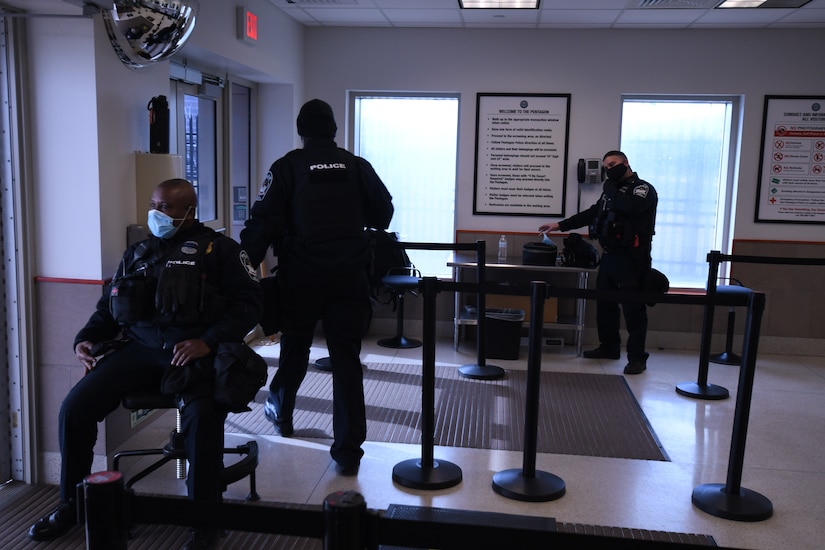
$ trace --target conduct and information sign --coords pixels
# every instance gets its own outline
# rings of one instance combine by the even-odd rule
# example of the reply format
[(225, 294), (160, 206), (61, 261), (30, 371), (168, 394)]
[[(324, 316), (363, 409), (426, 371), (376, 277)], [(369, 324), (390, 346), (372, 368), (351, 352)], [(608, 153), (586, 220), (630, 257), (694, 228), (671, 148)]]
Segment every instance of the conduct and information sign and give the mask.
[(564, 217), (565, 210), (570, 94), (541, 94), (521, 95), (499, 94), (477, 94), (476, 164), (475, 171), (473, 213), (480, 214)]
[(825, 223), (825, 97), (781, 96), (766, 96), (765, 101), (761, 152), (755, 222), (806, 223)]

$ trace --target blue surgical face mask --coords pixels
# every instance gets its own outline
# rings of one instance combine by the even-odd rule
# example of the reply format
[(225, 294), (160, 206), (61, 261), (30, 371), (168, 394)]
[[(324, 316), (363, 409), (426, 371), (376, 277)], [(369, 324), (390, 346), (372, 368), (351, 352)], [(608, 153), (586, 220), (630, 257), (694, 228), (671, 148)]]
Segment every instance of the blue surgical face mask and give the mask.
[(160, 211), (155, 209), (149, 210), (147, 219), (149, 228), (152, 234), (159, 238), (170, 238), (176, 233), (179, 227), (174, 225), (174, 222), (182, 222), (189, 213), (190, 207), (182, 218), (175, 219)]

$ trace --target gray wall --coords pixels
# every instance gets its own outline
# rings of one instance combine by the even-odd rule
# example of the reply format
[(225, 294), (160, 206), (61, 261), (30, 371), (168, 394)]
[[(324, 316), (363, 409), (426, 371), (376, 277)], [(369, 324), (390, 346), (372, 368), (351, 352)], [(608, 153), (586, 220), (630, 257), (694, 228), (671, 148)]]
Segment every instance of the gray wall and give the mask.
[[(620, 130), (621, 93), (677, 94), (735, 94), (744, 96), (743, 132), (734, 238), (748, 239), (825, 241), (825, 225), (803, 227), (784, 224), (757, 224), (753, 222), (764, 100), (764, 95), (808, 95), (825, 93), (825, 71), (813, 69), (821, 65), (821, 52), (825, 50), (825, 34), (820, 30), (534, 30), (309, 28), (306, 33), (306, 97), (321, 97), (331, 102), (337, 114), (344, 113), (347, 90), (444, 91), (461, 93), (456, 229), (533, 232), (541, 219), (532, 217), (472, 216), (476, 93), (571, 93), (568, 185), (575, 185), (575, 159), (599, 156), (618, 145)], [(566, 213), (576, 210), (576, 192), (568, 192)], [(644, 174), (644, 167), (632, 164), (633, 168)]]
[[(742, 95), (743, 117), (733, 238), (780, 243), (803, 241), (825, 243), (825, 225), (770, 224), (753, 222), (765, 95), (822, 95), (825, 91), (825, 72), (811, 69), (821, 65), (821, 52), (825, 50), (825, 34), (819, 30), (731, 30), (545, 30), (309, 28), (306, 33), (306, 96), (326, 98), (338, 113), (345, 113), (347, 90), (444, 91), (461, 93), (456, 230), (531, 233), (545, 220), (538, 217), (473, 215), (476, 93), (571, 93), (566, 216), (578, 210), (574, 161), (580, 157), (598, 157), (617, 146), (620, 133), (621, 97), (623, 93)], [(674, 310), (675, 305), (664, 305), (651, 309), (651, 335), (654, 342), (667, 347), (695, 347), (702, 313)], [(792, 313), (774, 305), (766, 328), (778, 337), (815, 339), (814, 349), (821, 348), (821, 335), (806, 331), (789, 337), (786, 324), (781, 316)], [(452, 307), (439, 308), (444, 335), (451, 329)], [(408, 317), (416, 320), (415, 300), (408, 301)], [(717, 331), (724, 332), (725, 315), (717, 313)], [(589, 205), (596, 196), (584, 194), (582, 204)], [(392, 312), (379, 311), (375, 325)], [(630, 159), (632, 167), (643, 174), (645, 170)], [(822, 254), (821, 246), (805, 251)], [(791, 347), (811, 351), (807, 346)]]

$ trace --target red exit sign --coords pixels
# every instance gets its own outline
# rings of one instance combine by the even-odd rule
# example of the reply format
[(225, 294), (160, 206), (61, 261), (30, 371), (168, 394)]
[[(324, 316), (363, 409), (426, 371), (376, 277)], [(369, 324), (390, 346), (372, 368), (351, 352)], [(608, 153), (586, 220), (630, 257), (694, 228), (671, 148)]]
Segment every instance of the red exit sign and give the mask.
[(251, 44), (256, 44), (258, 39), (258, 16), (244, 7), (238, 7), (237, 19), (238, 35), (239, 40)]

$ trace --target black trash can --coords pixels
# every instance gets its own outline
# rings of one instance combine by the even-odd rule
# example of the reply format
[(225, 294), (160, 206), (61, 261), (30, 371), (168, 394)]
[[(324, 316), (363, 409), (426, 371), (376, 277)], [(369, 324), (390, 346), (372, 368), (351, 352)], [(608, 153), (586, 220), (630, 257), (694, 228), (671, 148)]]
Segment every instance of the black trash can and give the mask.
[(525, 311), (520, 309), (498, 308), (487, 308), (485, 317), (486, 321), (486, 358), (515, 360), (519, 359), (522, 323), (525, 317)]

